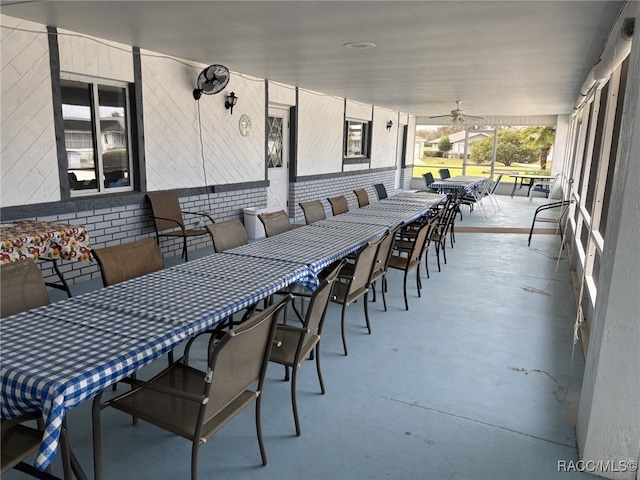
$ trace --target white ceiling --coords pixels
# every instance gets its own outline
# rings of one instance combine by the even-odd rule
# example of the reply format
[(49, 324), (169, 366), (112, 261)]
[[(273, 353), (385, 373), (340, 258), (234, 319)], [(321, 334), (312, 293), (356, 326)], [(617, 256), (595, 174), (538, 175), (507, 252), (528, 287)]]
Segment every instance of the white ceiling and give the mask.
[[(601, 53), (609, 32), (624, 3), (620, 1), (451, 1), (80, 1), (1, 1), (3, 14), (92, 35), (209, 65), (215, 63), (223, 64), (233, 71), (416, 115), (438, 115), (447, 113), (455, 107), (454, 100), (461, 99), (467, 114), (487, 116), (549, 115), (570, 113), (584, 80)], [(377, 46), (372, 49), (347, 49), (342, 45), (349, 42), (372, 42)]]

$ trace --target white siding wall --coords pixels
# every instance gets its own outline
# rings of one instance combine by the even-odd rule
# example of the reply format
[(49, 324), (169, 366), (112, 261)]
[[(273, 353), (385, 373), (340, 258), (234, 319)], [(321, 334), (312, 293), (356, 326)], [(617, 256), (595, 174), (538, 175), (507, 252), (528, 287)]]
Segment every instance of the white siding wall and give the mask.
[[(202, 151), (206, 168), (207, 184), (225, 184), (259, 180), (264, 180), (264, 83), (260, 80), (231, 73), (231, 77), (226, 89), (215, 95), (202, 95), (199, 101), (195, 101), (192, 94), (198, 75), (206, 66), (189, 67), (175, 60), (147, 55), (143, 51), (142, 64), (147, 179), (149, 191), (201, 186), (205, 185)], [(246, 138), (240, 135), (238, 121), (244, 112), (252, 118), (252, 131)], [(225, 107), (225, 96), (233, 91), (239, 98), (232, 115)], [(202, 125), (202, 146), (201, 150), (198, 106)]]
[(346, 111), (345, 113), (347, 118), (350, 119), (368, 121), (372, 121), (373, 110), (370, 105), (367, 105), (349, 100), (347, 100), (346, 105)]
[(58, 39), (61, 71), (129, 82), (133, 82), (133, 68), (132, 47), (88, 36), (79, 37), (72, 32), (60, 29)]
[(0, 70), (2, 77), (0, 84), (1, 137), (1, 206), (22, 205), (60, 200), (58, 169), (54, 128), (48, 44), (45, 26), (22, 21), (2, 15), (2, 25), (43, 32), (39, 34), (1, 28), (0, 49)]
[(295, 87), (269, 82), (269, 103), (279, 105), (294, 106), (296, 102), (296, 98)]
[[(397, 112), (393, 112), (389, 110), (375, 107), (374, 112), (374, 116), (372, 137), (371, 168), (375, 168), (390, 167), (396, 165), (396, 151), (398, 139), (397, 133), (399, 128)], [(387, 130), (386, 126), (388, 121), (394, 122), (391, 130)]]
[(300, 89), (299, 93), (298, 146), (298, 175), (300, 176), (339, 172), (342, 170), (342, 156), (344, 113), (344, 103), (342, 99), (306, 91)]

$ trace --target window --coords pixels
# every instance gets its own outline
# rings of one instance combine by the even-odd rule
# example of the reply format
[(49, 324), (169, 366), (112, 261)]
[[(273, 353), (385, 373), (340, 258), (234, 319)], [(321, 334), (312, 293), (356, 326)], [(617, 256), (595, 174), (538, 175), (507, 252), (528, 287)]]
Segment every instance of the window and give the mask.
[(368, 159), (370, 152), (370, 122), (357, 120), (345, 120), (344, 143), (344, 148), (343, 155), (345, 160), (354, 159)]
[(133, 190), (129, 99), (128, 84), (118, 82), (106, 83), (102, 79), (100, 84), (71, 77), (61, 78), (61, 93), (65, 148), (67, 157), (69, 184), (71, 196), (129, 191)]

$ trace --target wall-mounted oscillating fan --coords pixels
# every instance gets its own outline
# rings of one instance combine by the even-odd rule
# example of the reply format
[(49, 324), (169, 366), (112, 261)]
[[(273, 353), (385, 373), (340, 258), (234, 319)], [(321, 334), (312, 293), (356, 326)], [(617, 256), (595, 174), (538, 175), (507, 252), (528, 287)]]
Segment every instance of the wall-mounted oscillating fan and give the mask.
[(451, 117), (452, 123), (465, 123), (465, 118), (476, 119), (483, 119), (483, 117), (475, 116), (471, 115), (467, 115), (464, 110), (461, 109), (460, 105), (462, 101), (456, 99), (456, 109), (451, 110), (450, 114), (446, 115), (432, 116), (428, 118), (433, 119)]
[(216, 94), (225, 88), (228, 83), (230, 75), (227, 67), (218, 64), (214, 64), (204, 69), (199, 75), (197, 81), (197, 88), (193, 90), (194, 99), (198, 101), (203, 93), (209, 95)]

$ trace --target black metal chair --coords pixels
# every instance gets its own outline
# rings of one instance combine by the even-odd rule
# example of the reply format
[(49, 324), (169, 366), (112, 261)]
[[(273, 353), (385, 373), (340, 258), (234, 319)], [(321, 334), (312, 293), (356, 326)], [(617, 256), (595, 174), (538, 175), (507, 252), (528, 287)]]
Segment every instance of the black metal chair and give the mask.
[(381, 183), (379, 184), (374, 184), (374, 188), (378, 197), (379, 201), (380, 200), (388, 198), (388, 195), (385, 186)]

